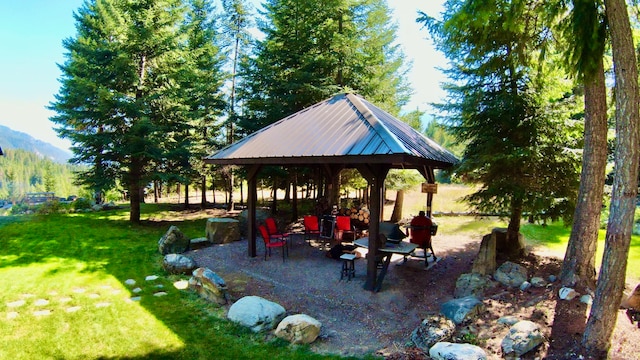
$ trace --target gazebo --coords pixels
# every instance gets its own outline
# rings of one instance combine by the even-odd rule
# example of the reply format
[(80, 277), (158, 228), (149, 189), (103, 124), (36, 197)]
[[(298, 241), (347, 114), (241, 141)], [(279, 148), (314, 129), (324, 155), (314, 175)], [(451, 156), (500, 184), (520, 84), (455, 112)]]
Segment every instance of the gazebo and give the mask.
[[(446, 149), (358, 95), (350, 93), (336, 95), (280, 120), (228, 146), (205, 158), (206, 163), (224, 165), (241, 165), (247, 168), (248, 193), (247, 197), (248, 213), (248, 255), (256, 257), (256, 227), (257, 175), (262, 166), (271, 165), (294, 167), (321, 167), (331, 180), (333, 192), (338, 190), (337, 177), (342, 169), (355, 167), (367, 181), (370, 192), (370, 219), (368, 232), (370, 240), (378, 238), (383, 202), (383, 184), (390, 168), (415, 169), (422, 174), (428, 183), (435, 184), (434, 169), (446, 169), (458, 162), (457, 158)], [(365, 289), (373, 291), (376, 287), (377, 275), (376, 256), (368, 256)], [(378, 254), (378, 241), (370, 241), (369, 254)], [(427, 193), (427, 214), (431, 212), (432, 193)]]

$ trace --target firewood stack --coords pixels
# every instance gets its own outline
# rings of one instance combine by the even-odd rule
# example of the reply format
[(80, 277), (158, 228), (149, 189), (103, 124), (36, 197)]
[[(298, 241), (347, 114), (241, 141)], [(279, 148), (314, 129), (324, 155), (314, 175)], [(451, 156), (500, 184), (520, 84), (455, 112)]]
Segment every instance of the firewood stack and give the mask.
[(355, 227), (360, 229), (367, 228), (369, 224), (370, 213), (367, 207), (362, 207), (359, 209), (355, 207), (350, 208), (345, 208), (340, 211), (342, 215), (350, 216), (351, 222)]

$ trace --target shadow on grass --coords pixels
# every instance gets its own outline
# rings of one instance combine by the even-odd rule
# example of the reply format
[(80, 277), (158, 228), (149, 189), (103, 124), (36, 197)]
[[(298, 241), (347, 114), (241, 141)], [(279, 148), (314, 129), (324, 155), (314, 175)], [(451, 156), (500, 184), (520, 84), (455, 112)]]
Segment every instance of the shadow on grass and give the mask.
[[(141, 355), (119, 354), (103, 358), (134, 359), (152, 358), (163, 359), (187, 358), (192, 359), (230, 359), (243, 358), (266, 359), (288, 359), (339, 358), (311, 353), (307, 347), (291, 347), (283, 342), (270, 340), (265, 334), (255, 334), (226, 320), (224, 310), (213, 306), (189, 292), (170, 291), (172, 281), (186, 277), (165, 274), (161, 264), (163, 258), (158, 249), (157, 242), (171, 225), (176, 225), (190, 238), (204, 236), (206, 217), (181, 220), (165, 220), (171, 216), (154, 214), (140, 224), (129, 223), (127, 210), (112, 210), (100, 212), (77, 214), (59, 214), (44, 216), (33, 215), (5, 218), (0, 224), (2, 243), (0, 250), (0, 269), (28, 271), (31, 265), (51, 264), (43, 268), (46, 272), (40, 281), (46, 281), (47, 276), (83, 273), (114, 276), (133, 297), (132, 288), (124, 284), (127, 279), (145, 279), (146, 275), (159, 274), (169, 294), (163, 297), (143, 296), (138, 304), (180, 339), (184, 345), (177, 349), (159, 350), (156, 345), (138, 344), (146, 340), (126, 340), (147, 352)], [(27, 321), (17, 324), (20, 333), (40, 333), (39, 321)], [(81, 354), (65, 353), (64, 357), (96, 358), (102, 354)], [(49, 351), (30, 336), (28, 343), (35, 349)], [(85, 323), (67, 323), (63, 326), (81, 329)], [(109, 314), (100, 316), (107, 316), (104, 327), (112, 326)], [(57, 289), (56, 284), (45, 284), (44, 289)], [(21, 295), (4, 293), (5, 298), (10, 299)], [(16, 271), (7, 271), (1, 282), (11, 282), (5, 275)], [(148, 334), (161, 333), (149, 328)], [(115, 339), (105, 339), (107, 345)], [(50, 336), (43, 335), (46, 342)], [(94, 344), (87, 344), (87, 350)], [(98, 316), (94, 321), (102, 321)]]

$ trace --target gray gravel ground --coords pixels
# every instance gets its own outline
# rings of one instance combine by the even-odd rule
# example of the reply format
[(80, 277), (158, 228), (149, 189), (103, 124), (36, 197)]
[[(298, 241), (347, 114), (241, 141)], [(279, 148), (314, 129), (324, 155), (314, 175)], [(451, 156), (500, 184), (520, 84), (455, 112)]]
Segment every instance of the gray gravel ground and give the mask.
[[(440, 303), (452, 298), (456, 277), (470, 269), (471, 261), (478, 251), (479, 240), (461, 236), (435, 236), (433, 242), (435, 251), (440, 260), (427, 270), (422, 259), (411, 258), (404, 264), (402, 256), (394, 256), (380, 292), (374, 293), (363, 289), (366, 273), (366, 258), (355, 260), (356, 277), (350, 281), (340, 279), (341, 261), (327, 258), (316, 242), (306, 243), (302, 235), (295, 235), (290, 243), (289, 255), (283, 263), (280, 249), (274, 249), (271, 256), (264, 260), (264, 246), (259, 237), (257, 247), (258, 257), (249, 258), (247, 239), (229, 244), (213, 245), (190, 251), (186, 255), (192, 257), (199, 266), (207, 267), (222, 276), (227, 282), (232, 301), (248, 295), (256, 295), (281, 304), (287, 311), (287, 315), (303, 313), (315, 318), (323, 324), (320, 336), (310, 347), (316, 352), (358, 356), (368, 353), (388, 354), (408, 343), (413, 330), (427, 314), (437, 312)], [(363, 248), (360, 253), (367, 254)]]

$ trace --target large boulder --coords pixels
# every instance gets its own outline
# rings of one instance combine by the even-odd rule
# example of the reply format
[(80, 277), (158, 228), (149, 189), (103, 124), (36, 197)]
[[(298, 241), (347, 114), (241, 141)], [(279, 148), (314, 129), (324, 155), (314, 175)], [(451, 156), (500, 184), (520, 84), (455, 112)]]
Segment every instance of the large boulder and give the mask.
[(456, 287), (454, 291), (454, 298), (461, 298), (469, 296), (474, 296), (481, 299), (484, 295), (485, 290), (495, 285), (487, 276), (476, 273), (466, 273), (460, 275), (456, 282)]
[(317, 320), (305, 314), (298, 314), (294, 315), (288, 316), (279, 323), (275, 331), (275, 335), (279, 338), (286, 340), (294, 344), (309, 344), (316, 340), (321, 330), (321, 323)]
[[(248, 222), (247, 223), (248, 215), (248, 210), (244, 210), (240, 212), (238, 217), (240, 232), (241, 236), (245, 237), (247, 236)], [(256, 209), (256, 224), (264, 224), (266, 219), (271, 216), (270, 212), (266, 210), (260, 209)]]
[(418, 348), (426, 352), (435, 344), (439, 342), (451, 339), (455, 331), (455, 325), (453, 321), (443, 316), (433, 315), (424, 319), (418, 327), (411, 333), (411, 340), (415, 345)]
[(503, 354), (508, 355), (512, 353), (519, 357), (535, 348), (545, 341), (540, 326), (532, 321), (522, 320), (511, 326), (508, 333), (503, 340), (501, 345)]
[(158, 247), (161, 254), (165, 255), (173, 253), (177, 253), (178, 254), (183, 253), (189, 249), (190, 239), (183, 234), (178, 227), (172, 225), (164, 235), (160, 239), (158, 242)]
[(209, 242), (216, 244), (225, 244), (240, 240), (239, 221), (231, 218), (209, 218), (206, 223), (206, 236)]
[(445, 316), (450, 319), (456, 324), (460, 324), (466, 320), (474, 319), (484, 308), (484, 303), (474, 296), (469, 296), (457, 299), (453, 299), (442, 304), (439, 311)]
[(206, 300), (221, 305), (225, 305), (228, 301), (227, 286), (225, 282), (221, 277), (211, 270), (207, 268), (200, 267), (193, 271), (192, 276), (189, 281), (189, 288), (193, 290)]
[(512, 287), (517, 288), (521, 286), (523, 282), (527, 281), (527, 269), (520, 265), (507, 261), (500, 266), (495, 272), (493, 276), (495, 280), (508, 287)]
[(196, 262), (192, 259), (186, 256), (179, 254), (166, 254), (163, 260), (163, 268), (170, 274), (186, 274), (191, 272), (198, 267), (197, 266)]
[(462, 344), (445, 342), (439, 342), (429, 349), (429, 357), (434, 360), (487, 360), (487, 353), (481, 348), (475, 345), (463, 343)]
[(280, 305), (276, 303), (257, 296), (247, 296), (240, 299), (231, 306), (226, 317), (230, 320), (244, 326), (249, 327), (252, 331), (257, 332), (273, 329), (285, 317), (285, 309)]

